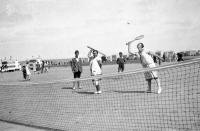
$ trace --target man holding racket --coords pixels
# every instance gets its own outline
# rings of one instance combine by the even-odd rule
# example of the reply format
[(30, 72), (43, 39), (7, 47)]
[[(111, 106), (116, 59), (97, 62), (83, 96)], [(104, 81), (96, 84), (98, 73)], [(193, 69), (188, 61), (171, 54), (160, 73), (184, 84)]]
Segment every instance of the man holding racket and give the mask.
[[(98, 57), (98, 51), (96, 50), (90, 49), (89, 54), (88, 52), (88, 56), (90, 64), (90, 68), (91, 76), (97, 76), (102, 74), (102, 68), (101, 70), (102, 65), (101, 58)], [(93, 85), (94, 84), (96, 88), (96, 92), (93, 93), (97, 94), (101, 94), (102, 92), (100, 88), (100, 87), (99, 83), (100, 79), (94, 79), (93, 81)]]
[[(154, 63), (153, 59), (149, 54), (145, 52), (144, 48), (144, 44), (143, 43), (139, 43), (137, 44), (138, 52), (138, 53), (140, 57), (140, 61), (144, 69), (145, 68), (151, 68), (156, 67), (155, 63)], [(148, 82), (148, 88), (147, 92), (151, 92), (151, 80), (154, 79), (155, 79), (156, 82), (158, 87), (158, 94), (160, 94), (162, 90), (161, 88), (160, 81), (158, 77), (158, 75), (157, 71), (148, 71), (144, 73), (146, 81)], [(157, 56), (156, 57), (162, 60), (162, 58), (152, 52), (149, 53), (153, 56)], [(129, 49), (129, 50), (128, 49), (129, 53), (134, 53), (130, 51), (132, 50)], [(128, 48), (130, 48), (130, 45), (132, 43), (129, 43), (128, 46)]]

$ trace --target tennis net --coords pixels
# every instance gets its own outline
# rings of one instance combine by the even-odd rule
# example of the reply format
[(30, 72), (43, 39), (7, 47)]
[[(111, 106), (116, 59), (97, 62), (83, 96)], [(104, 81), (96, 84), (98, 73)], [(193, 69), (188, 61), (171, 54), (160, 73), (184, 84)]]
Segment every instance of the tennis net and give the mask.
[[(200, 59), (196, 59), (185, 62), (162, 66), (150, 69), (141, 69), (133, 71), (115, 74), (104, 75), (94, 78), (100, 78), (100, 86), (102, 90), (102, 94), (94, 94), (95, 88), (92, 82), (93, 78), (91, 77), (79, 79), (82, 89), (71, 90), (74, 80), (64, 80), (41, 83), (24, 82), (18, 83), (0, 83), (0, 120), (20, 124), (53, 130), (82, 130), (86, 131), (103, 130), (107, 131), (112, 130), (126, 130), (151, 131), (200, 131)], [(143, 73), (147, 71), (157, 71), (160, 81), (162, 89), (161, 93), (157, 94), (158, 87), (156, 81), (152, 79), (152, 92), (150, 93), (146, 92), (147, 88), (147, 81), (146, 81)]]

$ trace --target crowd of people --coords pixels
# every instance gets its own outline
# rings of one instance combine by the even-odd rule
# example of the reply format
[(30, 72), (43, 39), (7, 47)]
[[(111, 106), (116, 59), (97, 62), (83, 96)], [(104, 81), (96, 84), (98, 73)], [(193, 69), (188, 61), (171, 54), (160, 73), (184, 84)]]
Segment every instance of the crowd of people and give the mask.
[[(47, 61), (42, 61), (41, 65), (39, 62), (33, 63), (33, 70), (34, 74), (38, 74), (43, 73), (49, 72), (48, 71), (50, 67)], [(29, 67), (29, 62), (27, 62), (23, 65), (22, 66), (22, 70), (21, 68), (24, 80), (30, 80), (31, 78), (31, 73)]]

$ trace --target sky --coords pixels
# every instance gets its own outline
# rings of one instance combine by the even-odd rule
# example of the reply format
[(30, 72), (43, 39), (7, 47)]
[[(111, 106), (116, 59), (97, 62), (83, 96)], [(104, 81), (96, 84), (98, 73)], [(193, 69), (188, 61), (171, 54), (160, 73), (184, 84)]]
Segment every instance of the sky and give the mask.
[[(87, 57), (88, 50), (87, 45), (99, 50), (107, 55), (117, 54), (121, 50), (124, 54), (128, 54), (127, 47), (125, 43), (133, 39), (137, 36), (143, 34), (144, 38), (139, 41), (144, 43), (146, 49), (153, 51), (159, 51), (157, 50), (167, 51), (172, 50), (176, 51), (193, 50), (200, 50), (200, 21), (200, 16), (198, 12), (200, 12), (200, 0), (0, 0), (0, 58), (5, 59), (11, 57), (20, 60), (30, 59), (39, 56), (44, 59), (61, 59), (74, 57), (74, 51), (79, 49), (80, 57)], [(135, 46), (136, 47), (137, 42), (134, 42)]]

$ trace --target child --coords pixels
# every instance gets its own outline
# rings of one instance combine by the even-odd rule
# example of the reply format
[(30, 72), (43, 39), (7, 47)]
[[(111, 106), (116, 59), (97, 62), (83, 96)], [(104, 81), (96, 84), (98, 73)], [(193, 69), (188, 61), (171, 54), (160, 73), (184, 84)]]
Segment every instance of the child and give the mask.
[[(145, 68), (151, 68), (156, 67), (156, 66), (151, 56), (144, 51), (144, 47), (143, 43), (138, 43), (137, 48), (138, 48), (138, 52), (140, 57), (140, 61), (144, 69)], [(156, 80), (158, 87), (158, 94), (160, 94), (162, 90), (160, 85), (160, 81), (157, 74), (157, 71), (149, 71), (144, 73), (146, 81), (148, 82), (148, 88), (147, 92), (151, 92), (151, 80), (154, 79)], [(162, 60), (162, 58), (155, 54), (151, 52), (148, 52), (152, 55), (157, 57)], [(129, 43), (128, 48), (130, 48), (130, 44)]]
[(123, 57), (123, 53), (121, 52), (119, 52), (119, 58), (117, 58), (118, 70), (118, 72), (123, 72), (124, 70), (125, 59)]
[(28, 65), (27, 64), (22, 66), (23, 78), (26, 80), (30, 80), (30, 76), (31, 74), (28, 68)]
[[(101, 70), (102, 65), (101, 58), (98, 57), (98, 51), (96, 50), (90, 50), (88, 54), (88, 56), (90, 64), (90, 68), (91, 76), (97, 76), (102, 74), (102, 68)], [(95, 86), (97, 91), (93, 93), (97, 94), (101, 94), (102, 92), (99, 85), (99, 80), (101, 79), (95, 79), (94, 81), (93, 79), (93, 83)], [(93, 53), (93, 56), (90, 54)]]
[(26, 75), (27, 77), (26, 72), (26, 66), (24, 64), (22, 67), (23, 78), (26, 80)]

